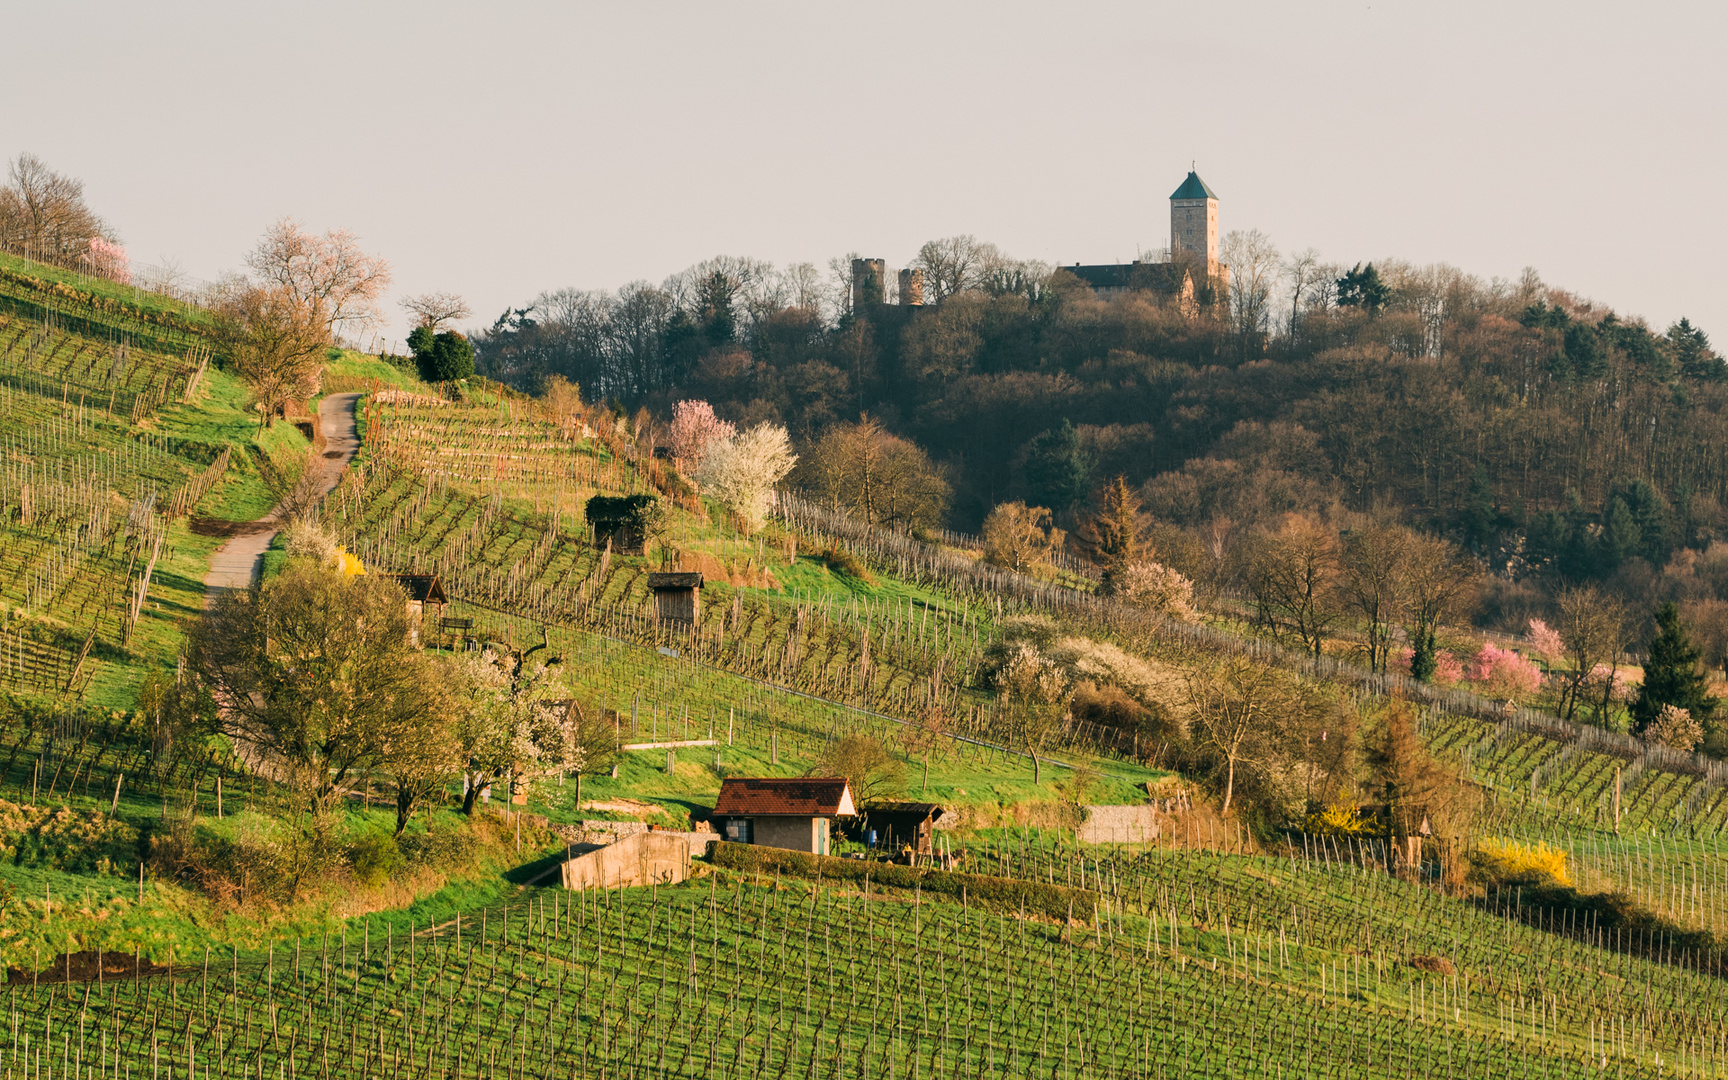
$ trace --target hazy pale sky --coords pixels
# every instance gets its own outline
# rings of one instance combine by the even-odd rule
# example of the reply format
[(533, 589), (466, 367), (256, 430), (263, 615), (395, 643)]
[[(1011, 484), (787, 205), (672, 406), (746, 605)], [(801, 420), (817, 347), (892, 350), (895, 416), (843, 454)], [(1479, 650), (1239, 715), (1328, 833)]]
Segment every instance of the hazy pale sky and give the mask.
[(139, 264), (174, 259), (200, 278), (233, 268), (266, 225), (285, 213), (316, 229), (346, 225), (394, 264), (397, 296), (439, 288), (465, 294), (482, 324), (545, 289), (653, 281), (717, 253), (819, 264), (852, 249), (903, 266), (927, 238), (970, 232), (1017, 256), (1057, 262), (1126, 260), (1168, 242), (1168, 198), (1192, 161), (1221, 198), (1221, 228), (1261, 228), (1286, 251), (1312, 246), (1342, 264), (1388, 256), (1450, 263), (1486, 279), (1534, 266), (1545, 279), (1662, 326), (1687, 314), (1728, 347), (1728, 206), (1724, 200), (1728, 5), (1717, 3), (1188, 3), (789, 4), (115, 3), (6, 5), (0, 156), (29, 150), (86, 182), (88, 202), (116, 225)]

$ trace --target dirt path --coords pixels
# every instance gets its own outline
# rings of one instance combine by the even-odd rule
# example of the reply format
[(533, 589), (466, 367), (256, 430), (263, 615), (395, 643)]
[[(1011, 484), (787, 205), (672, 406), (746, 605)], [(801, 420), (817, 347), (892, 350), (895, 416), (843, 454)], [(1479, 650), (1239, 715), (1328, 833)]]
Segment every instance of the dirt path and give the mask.
[[(203, 578), (207, 588), (207, 605), (221, 589), (249, 587), (258, 575), (264, 554), (283, 523), (279, 517), (283, 506), (279, 505), (265, 516), (253, 522), (223, 543), (212, 556), (210, 572)], [(314, 494), (320, 498), (334, 488), (358, 450), (356, 407), (360, 393), (327, 395), (320, 403), (320, 427), (327, 443), (323, 457), (313, 466), (315, 479)]]

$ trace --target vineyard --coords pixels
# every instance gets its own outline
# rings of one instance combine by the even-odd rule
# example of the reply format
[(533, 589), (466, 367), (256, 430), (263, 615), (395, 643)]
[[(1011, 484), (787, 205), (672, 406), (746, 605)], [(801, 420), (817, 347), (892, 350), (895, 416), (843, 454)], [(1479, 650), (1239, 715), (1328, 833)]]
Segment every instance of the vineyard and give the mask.
[(1152, 851), (1051, 855), (1048, 866), (1095, 889), (1098, 913), (1088, 926), (1060, 926), (974, 903), (939, 903), (865, 880), (845, 887), (765, 873), (716, 871), (685, 887), (576, 893), (530, 890), (510, 904), (438, 918), (416, 910), (252, 952), (204, 950), (147, 963), (135, 953), (81, 954), (68, 960), (76, 986), (53, 964), (13, 975), (1, 1057), (21, 1075), (154, 1075), (493, 1076), (1259, 1076), (1327, 1073), (1357, 1076), (1720, 1076), (1725, 1067), (1722, 982), (1657, 941), (1547, 926), (1543, 911), (1507, 918), (1516, 898), (1494, 897), (1475, 908), (1345, 863)]
[[(224, 529), (264, 516), (306, 463), (307, 440), (290, 422), (265, 429), (202, 335), (199, 309), (10, 259), (0, 272), (0, 687), (48, 703), (0, 721), (0, 936), (8, 977), (0, 1060), (16, 1076), (823, 1077), (1728, 1076), (1723, 1024), (1728, 925), (1721, 833), (1728, 822), (1728, 772), (1716, 763), (1477, 697), (1294, 654), (1216, 622), (1173, 624), (1095, 595), (1096, 570), (1070, 558), (1039, 579), (985, 565), (976, 538), (940, 533), (935, 543), (874, 529), (782, 492), (768, 526), (752, 531), (689, 486), (640, 429), (607, 411), (533, 401), (477, 379), (464, 388), (422, 386), (382, 360), (344, 360), (325, 376), (322, 392), (359, 391), (362, 452), (321, 506), (324, 522), (369, 571), (437, 573), (450, 598), (422, 627), (424, 645), (445, 652), (544, 647), (570, 697), (629, 745), (614, 770), (584, 777), (584, 811), (561, 774), (536, 778), (523, 811), (486, 805), (474, 823), (438, 806), (403, 836), (403, 851), (448, 835), (488, 834), (510, 865), (415, 880), (372, 908), (333, 901), (291, 911), (204, 899), (154, 846), (179, 829), (232, 840), (279, 811), (282, 796), (223, 739), (181, 738), (138, 704), (142, 675), (174, 678), (185, 624), (204, 605), (203, 573)], [(1483, 796), (1473, 838), (1439, 838), (1401, 874), (1384, 838), (1310, 835), (1189, 808), (1193, 789), (1138, 732), (1070, 717), (1035, 741), (986, 677), (1008, 631), (1032, 615), (1139, 657), (1162, 678), (1236, 654), (1336, 688), (1345, 709), (1403, 694), (1418, 708), (1422, 741)], [(906, 797), (941, 803), (940, 867), (920, 870), (727, 846), (680, 885), (580, 892), (551, 889), (573, 825), (597, 812), (695, 828), (725, 777), (805, 775), (837, 737), (864, 734), (907, 764)], [(1570, 887), (1490, 886), (1459, 898), (1438, 886), (1477, 841), (1563, 854)], [(593, 495), (659, 494), (668, 513), (640, 556), (614, 550), (583, 515)], [(699, 616), (675, 627), (658, 622), (647, 575), (665, 568), (703, 574)], [(1161, 805), (1157, 836), (1137, 844), (1081, 843), (1087, 813), (1144, 808)], [(343, 819), (355, 835), (388, 829), (389, 775), (359, 775)], [(1067, 906), (1025, 905), (1034, 886)]]

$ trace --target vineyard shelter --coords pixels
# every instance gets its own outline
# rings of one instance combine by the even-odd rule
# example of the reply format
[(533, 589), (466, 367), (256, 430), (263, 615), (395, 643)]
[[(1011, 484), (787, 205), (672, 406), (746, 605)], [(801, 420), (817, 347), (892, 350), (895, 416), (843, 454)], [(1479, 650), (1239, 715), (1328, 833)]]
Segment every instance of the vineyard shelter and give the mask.
[(872, 805), (864, 810), (861, 831), (863, 840), (878, 849), (897, 853), (908, 847), (914, 854), (927, 855), (932, 853), (932, 833), (935, 823), (945, 812), (938, 804), (907, 802), (892, 802)]
[(731, 778), (724, 780), (713, 816), (717, 831), (729, 842), (754, 844), (824, 855), (830, 854), (830, 821), (837, 816), (852, 816), (857, 813), (846, 778), (801, 778)]
[(648, 575), (648, 585), (655, 598), (657, 621), (662, 624), (679, 624), (690, 626), (699, 621), (700, 609), (700, 593), (703, 583), (702, 573), (670, 572), (655, 572)]
[(435, 615), (449, 602), (438, 575), (430, 573), (401, 573), (388, 575), (400, 585), (408, 595), (407, 608), (411, 643), (420, 644), (420, 629), (426, 605), (435, 605)]
[(600, 548), (610, 544), (614, 553), (622, 555), (643, 555), (646, 540), (659, 511), (657, 495), (612, 496), (594, 495), (586, 501), (584, 512), (587, 522), (594, 528), (594, 544)]

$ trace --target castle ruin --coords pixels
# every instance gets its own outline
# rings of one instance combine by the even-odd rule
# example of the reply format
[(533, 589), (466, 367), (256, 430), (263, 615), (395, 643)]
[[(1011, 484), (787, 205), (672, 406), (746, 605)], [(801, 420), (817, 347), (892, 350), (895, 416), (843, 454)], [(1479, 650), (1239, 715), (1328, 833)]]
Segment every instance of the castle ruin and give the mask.
[[(1231, 269), (1220, 261), (1217, 194), (1192, 169), (1170, 198), (1170, 247), (1125, 264), (1074, 264), (1061, 267), (1104, 296), (1142, 290), (1176, 298), (1185, 312), (1193, 313), (1224, 300)], [(857, 312), (879, 309), (886, 305), (887, 267), (883, 259), (852, 259), (852, 309)], [(899, 270), (897, 304), (904, 309), (924, 306), (922, 270), (914, 268)]]

